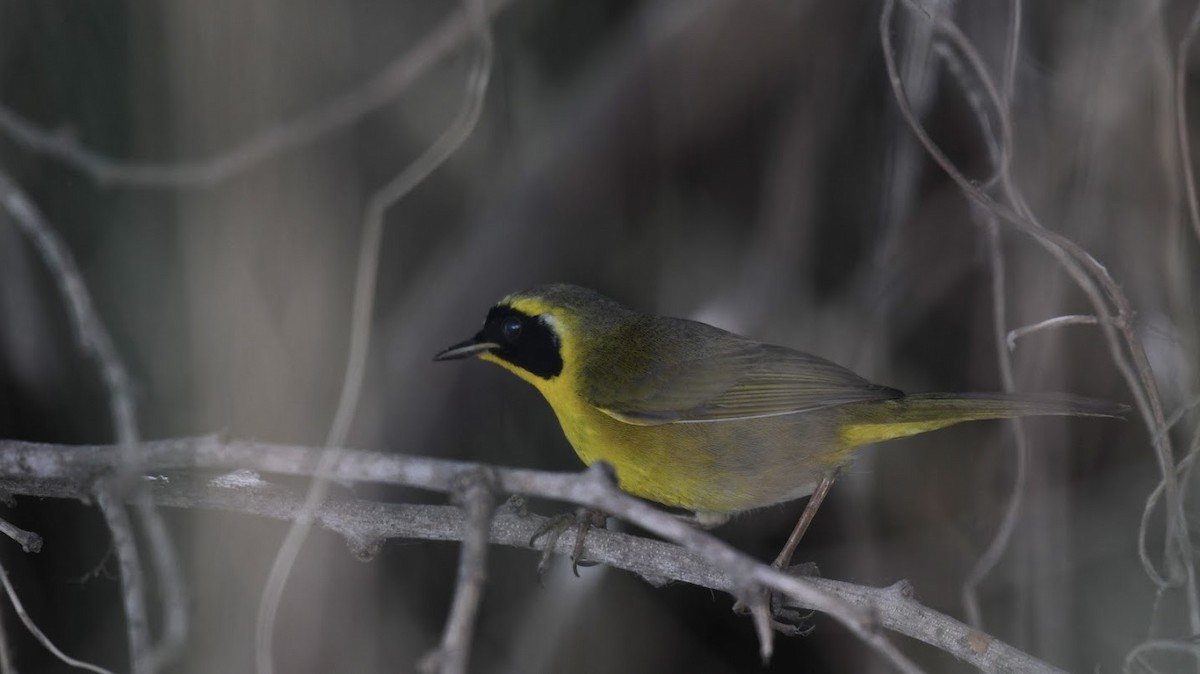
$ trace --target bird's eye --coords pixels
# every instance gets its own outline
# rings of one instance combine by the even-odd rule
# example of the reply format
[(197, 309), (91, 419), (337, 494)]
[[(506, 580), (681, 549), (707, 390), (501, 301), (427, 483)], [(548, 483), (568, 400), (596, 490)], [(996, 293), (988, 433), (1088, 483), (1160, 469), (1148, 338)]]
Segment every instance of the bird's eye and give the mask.
[(501, 326), (502, 335), (505, 341), (510, 343), (515, 341), (520, 335), (523, 327), (520, 319), (515, 317), (510, 316), (504, 320)]

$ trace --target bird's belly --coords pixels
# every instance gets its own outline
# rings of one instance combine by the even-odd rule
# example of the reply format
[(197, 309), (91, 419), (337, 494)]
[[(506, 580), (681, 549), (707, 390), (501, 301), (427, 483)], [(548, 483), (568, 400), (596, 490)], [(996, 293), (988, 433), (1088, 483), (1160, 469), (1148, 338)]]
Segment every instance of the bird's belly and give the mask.
[(820, 411), (770, 418), (702, 423), (678, 423), (644, 426), (623, 423), (589, 406), (565, 414), (556, 409), (564, 433), (586, 465), (601, 459), (615, 467), (621, 489), (632, 494), (668, 505), (699, 511), (729, 513), (766, 506), (811, 494), (821, 474), (842, 462), (835, 417)]

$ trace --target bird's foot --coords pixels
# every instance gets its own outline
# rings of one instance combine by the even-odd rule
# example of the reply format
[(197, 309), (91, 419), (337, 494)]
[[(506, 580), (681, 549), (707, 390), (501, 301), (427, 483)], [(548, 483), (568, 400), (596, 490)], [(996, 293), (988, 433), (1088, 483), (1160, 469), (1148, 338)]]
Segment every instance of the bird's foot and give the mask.
[(575, 576), (579, 577), (578, 566), (593, 566), (594, 562), (581, 561), (587, 534), (593, 527), (606, 528), (607, 514), (598, 510), (581, 508), (573, 512), (560, 514), (549, 519), (530, 537), (530, 546), (535, 547), (538, 539), (546, 537), (538, 567), (539, 576), (543, 576), (548, 569), (550, 559), (560, 537), (572, 526), (577, 528), (575, 542), (571, 556), (572, 570)]
[[(771, 627), (776, 631), (787, 636), (808, 636), (815, 628), (815, 623), (811, 621), (816, 611), (804, 611), (784, 606), (779, 596), (774, 593), (768, 593), (767, 600), (769, 604), (771, 619)], [(806, 562), (781, 569), (786, 574), (800, 577), (819, 578), (821, 573), (815, 562)], [(733, 612), (743, 615), (751, 614), (751, 607), (740, 598), (733, 606)]]

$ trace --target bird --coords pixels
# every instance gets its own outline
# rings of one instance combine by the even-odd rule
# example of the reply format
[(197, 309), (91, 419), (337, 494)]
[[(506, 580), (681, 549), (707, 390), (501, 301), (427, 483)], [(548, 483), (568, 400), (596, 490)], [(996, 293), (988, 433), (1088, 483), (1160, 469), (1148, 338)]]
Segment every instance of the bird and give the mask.
[(479, 333), (436, 354), (435, 362), (473, 357), (499, 365), (535, 387), (549, 403), (567, 439), (585, 465), (604, 460), (614, 468), (619, 489), (644, 499), (693, 512), (698, 523), (712, 527), (734, 514), (812, 496), (774, 566), (784, 568), (839, 472), (863, 445), (915, 435), (967, 421), (1039, 415), (1119, 416), (1122, 406), (1069, 394), (911, 393), (873, 383), (834, 362), (790, 348), (759, 342), (701, 322), (639, 312), (588, 288), (555, 282), (508, 295), (489, 309)]

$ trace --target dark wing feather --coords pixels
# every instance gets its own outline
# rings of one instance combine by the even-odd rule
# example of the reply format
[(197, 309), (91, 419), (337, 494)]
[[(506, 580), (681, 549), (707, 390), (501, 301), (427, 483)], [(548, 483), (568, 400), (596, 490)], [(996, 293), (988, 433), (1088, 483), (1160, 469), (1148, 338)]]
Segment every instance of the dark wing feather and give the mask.
[(590, 382), (585, 395), (589, 402), (610, 416), (631, 424), (647, 425), (728, 421), (797, 413), (859, 401), (890, 399), (902, 396), (901, 392), (871, 383), (843, 367), (820, 358), (783, 347), (760, 344), (704, 324), (674, 319), (646, 317), (614, 336), (626, 345), (619, 358), (598, 357), (589, 362), (584, 380)]

